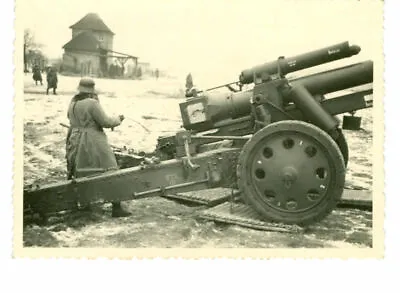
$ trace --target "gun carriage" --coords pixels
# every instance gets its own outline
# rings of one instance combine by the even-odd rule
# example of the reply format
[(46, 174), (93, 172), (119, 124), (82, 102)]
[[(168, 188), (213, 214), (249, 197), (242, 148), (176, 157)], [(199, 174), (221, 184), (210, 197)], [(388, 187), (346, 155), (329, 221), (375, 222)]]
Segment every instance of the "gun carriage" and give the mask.
[[(124, 201), (171, 193), (193, 191), (217, 187), (224, 187), (239, 190), (241, 199), (266, 220), (288, 224), (307, 225), (321, 220), (335, 208), (343, 193), (348, 156), (348, 148), (342, 129), (358, 130), (361, 118), (353, 116), (356, 111), (372, 107), (372, 87), (359, 89), (373, 83), (373, 64), (370, 60), (293, 79), (286, 78), (287, 74), (353, 56), (360, 52), (360, 47), (344, 42), (338, 44), (289, 58), (280, 57), (275, 61), (267, 63), (242, 71), (237, 82), (220, 86), (207, 91), (197, 93), (180, 104), (182, 127), (174, 136), (160, 137), (153, 157), (130, 155), (133, 163), (117, 171), (95, 170), (79, 170), (81, 175), (73, 180), (41, 186), (30, 186), (24, 189), (24, 205), (41, 214), (76, 208), (80, 204), (118, 200)], [(226, 86), (231, 90), (227, 93), (214, 93), (214, 89)], [(338, 93), (349, 89), (348, 93), (326, 99), (327, 94)], [(344, 117), (342, 125), (336, 115), (347, 113), (353, 114)], [(253, 84), (253, 89), (243, 91), (243, 86)]]

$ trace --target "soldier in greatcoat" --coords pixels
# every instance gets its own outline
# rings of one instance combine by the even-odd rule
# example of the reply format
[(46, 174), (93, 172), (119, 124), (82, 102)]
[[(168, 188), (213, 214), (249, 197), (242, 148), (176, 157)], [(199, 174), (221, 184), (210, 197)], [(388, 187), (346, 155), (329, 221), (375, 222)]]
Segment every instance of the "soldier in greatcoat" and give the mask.
[[(69, 179), (85, 176), (85, 171), (96, 169), (105, 171), (118, 169), (118, 165), (114, 154), (108, 143), (108, 140), (103, 128), (113, 128), (119, 126), (124, 119), (123, 115), (112, 117), (108, 116), (103, 109), (95, 92), (95, 84), (93, 80), (89, 78), (81, 78), (78, 89), (79, 93), (73, 97), (69, 106), (67, 115), (70, 122), (70, 126), (67, 137), (66, 148), (66, 155), (68, 175)], [(131, 214), (123, 209), (120, 202), (117, 201), (112, 203), (112, 217), (125, 217)], [(90, 206), (85, 207), (90, 209)]]
[(37, 65), (36, 64), (33, 68), (33, 81), (34, 79), (36, 86), (39, 81), (41, 85), (43, 85), (41, 72), (39, 66)]
[(46, 93), (48, 96), (50, 88), (51, 89), (53, 89), (53, 94), (56, 95), (56, 91), (58, 83), (58, 80), (57, 73), (54, 67), (50, 67), (47, 74), (47, 89)]
[(187, 98), (196, 97), (197, 97), (197, 90), (195, 86), (194, 87), (193, 79), (191, 73), (189, 73), (186, 78), (186, 90), (185, 95)]

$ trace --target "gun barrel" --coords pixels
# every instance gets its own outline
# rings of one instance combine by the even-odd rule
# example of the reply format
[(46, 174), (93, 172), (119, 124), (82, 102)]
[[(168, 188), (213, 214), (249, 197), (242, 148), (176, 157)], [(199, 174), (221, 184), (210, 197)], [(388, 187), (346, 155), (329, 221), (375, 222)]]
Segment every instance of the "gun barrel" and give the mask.
[[(304, 86), (312, 95), (323, 95), (350, 88), (355, 87), (373, 82), (373, 61), (366, 61), (351, 65), (310, 75), (290, 81), (290, 85), (294, 87), (300, 85)], [(209, 105), (215, 106), (219, 110), (213, 118), (217, 120), (231, 118), (237, 118), (249, 114), (251, 109), (250, 104), (250, 99), (252, 95), (252, 91), (236, 93), (222, 100), (221, 97), (210, 98)]]
[[(251, 99), (253, 95), (253, 90), (246, 91), (228, 94), (213, 94), (180, 104), (184, 127), (187, 129), (205, 130), (209, 129), (216, 123), (228, 119), (236, 119), (251, 114)], [(323, 95), (371, 83), (373, 82), (373, 61), (365, 61), (356, 64), (314, 74), (288, 81), (292, 87), (303, 86), (312, 95)], [(290, 100), (290, 88), (288, 91), (282, 90), (282, 97), (286, 100)], [(197, 119), (191, 118), (190, 112), (203, 113)]]
[(292, 80), (290, 84), (294, 85), (302, 84), (308, 91), (314, 95), (318, 94), (322, 95), (366, 84), (373, 82), (373, 61), (365, 61), (360, 63), (354, 64), (344, 67), (323, 72), (310, 75)]
[(346, 58), (356, 55), (361, 51), (360, 47), (356, 45), (349, 46), (349, 42), (344, 42), (338, 44), (288, 58), (280, 57), (278, 60), (259, 65), (241, 72), (239, 79), (242, 84), (248, 84), (254, 82), (254, 75), (259, 75), (263, 73), (271, 75), (279, 73), (283, 75), (304, 69)]

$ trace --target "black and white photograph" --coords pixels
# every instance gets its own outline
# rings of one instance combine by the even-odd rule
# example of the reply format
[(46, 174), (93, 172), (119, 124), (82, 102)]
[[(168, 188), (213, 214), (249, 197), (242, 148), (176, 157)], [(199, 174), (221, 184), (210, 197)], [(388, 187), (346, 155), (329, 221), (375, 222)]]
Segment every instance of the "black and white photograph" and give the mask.
[(15, 141), (15, 178), (15, 212), (14, 243), (16, 256), (52, 256), (71, 255), (93, 257), (127, 255), (134, 256), (137, 251), (154, 256), (173, 255), (182, 257), (212, 256), (217, 249), (220, 256), (271, 255), (301, 255), (308, 248), (308, 256), (322, 257), (345, 256), (352, 257), (381, 256), (383, 252), (383, 202), (383, 1), (218, 1), (171, 1), (17, 0), (15, 58), (16, 125), (21, 132)]

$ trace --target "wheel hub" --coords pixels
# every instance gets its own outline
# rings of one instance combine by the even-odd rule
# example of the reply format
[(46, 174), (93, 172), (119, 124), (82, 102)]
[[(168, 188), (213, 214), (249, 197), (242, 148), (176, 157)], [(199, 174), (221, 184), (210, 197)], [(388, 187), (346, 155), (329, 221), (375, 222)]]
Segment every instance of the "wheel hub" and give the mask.
[(286, 189), (291, 189), (291, 188), (296, 181), (297, 179), (297, 169), (291, 166), (286, 166), (288, 167), (283, 168), (282, 177), (283, 184)]

